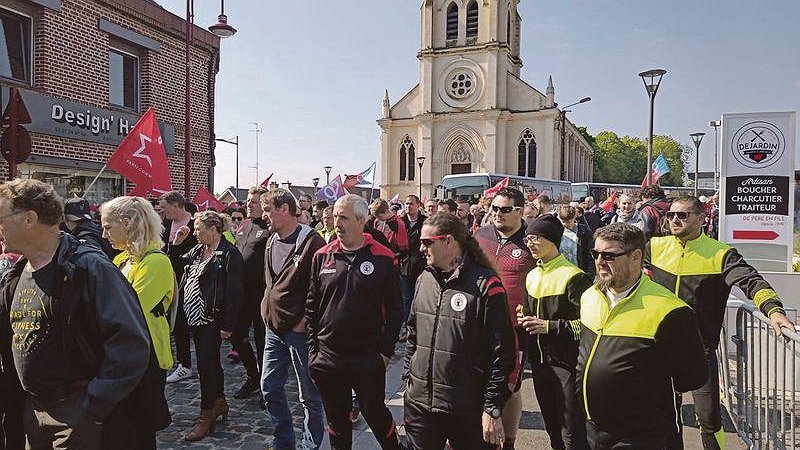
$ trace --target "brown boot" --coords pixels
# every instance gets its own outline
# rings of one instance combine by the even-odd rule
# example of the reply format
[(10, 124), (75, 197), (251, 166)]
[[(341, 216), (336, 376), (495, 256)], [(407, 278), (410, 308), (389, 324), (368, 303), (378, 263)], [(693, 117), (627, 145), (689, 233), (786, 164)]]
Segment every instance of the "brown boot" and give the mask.
[(189, 431), (184, 438), (186, 441), (193, 442), (202, 440), (209, 432), (213, 432), (215, 428), (215, 420), (216, 416), (213, 409), (201, 410), (200, 415), (193, 426)]
[(213, 408), (213, 414), (214, 420), (221, 416), (223, 420), (227, 420), (228, 417), (229, 407), (225, 397), (224, 396), (216, 399)]

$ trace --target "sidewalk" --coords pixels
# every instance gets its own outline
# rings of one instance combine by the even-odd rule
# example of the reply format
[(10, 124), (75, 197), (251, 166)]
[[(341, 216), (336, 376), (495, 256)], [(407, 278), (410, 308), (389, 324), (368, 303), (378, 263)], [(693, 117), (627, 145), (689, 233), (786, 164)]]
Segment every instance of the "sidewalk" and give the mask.
[[(168, 384), (166, 389), (167, 399), (173, 414), (173, 425), (158, 433), (156, 446), (160, 449), (215, 449), (264, 450), (272, 441), (273, 425), (259, 405), (260, 396), (256, 395), (244, 400), (232, 399), (233, 394), (244, 380), (244, 371), (241, 364), (232, 364), (226, 357), (231, 345), (224, 343), (220, 354), (225, 374), (225, 390), (230, 406), (230, 415), (227, 422), (218, 422), (215, 432), (199, 443), (188, 443), (183, 440), (183, 436), (192, 425), (200, 410), (200, 389), (197, 377), (174, 384)], [(549, 449), (549, 442), (538, 406), (534, 397), (529, 371), (523, 382), (523, 412), (516, 449)], [(398, 343), (397, 352), (387, 369), (386, 402), (398, 425), (403, 423), (403, 384), (401, 378), (403, 345)], [(353, 430), (353, 450), (371, 450), (380, 449), (364, 419), (360, 417)], [(303, 420), (303, 411), (297, 400), (297, 383), (291, 370), (286, 386), (298, 439)], [(701, 450), (699, 432), (696, 427), (686, 426), (683, 431), (687, 450)], [(734, 432), (726, 434), (728, 450), (745, 450), (745, 446)], [(683, 415), (685, 423), (694, 424), (694, 412), (691, 403), (683, 405)], [(405, 431), (401, 425), (397, 433), (404, 439)], [(326, 438), (322, 449), (330, 449)], [(691, 402), (691, 396), (684, 396), (684, 402)]]

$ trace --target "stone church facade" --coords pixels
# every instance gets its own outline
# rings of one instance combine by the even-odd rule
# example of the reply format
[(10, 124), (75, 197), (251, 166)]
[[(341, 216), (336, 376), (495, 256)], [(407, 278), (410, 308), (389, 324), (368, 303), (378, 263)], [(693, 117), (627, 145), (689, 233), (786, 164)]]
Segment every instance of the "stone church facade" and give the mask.
[[(381, 195), (385, 198), (418, 192), (421, 180), (423, 197), (429, 197), (444, 176), (457, 173), (486, 172), (577, 181), (592, 181), (592, 154), (590, 146), (558, 108), (551, 78), (544, 94), (524, 81), (519, 74), (523, 64), (520, 58), (521, 18), (517, 11), (518, 0), (422, 0), (422, 42), (418, 57), (420, 64), (420, 82), (395, 103), (391, 105), (387, 91), (383, 100), (382, 117), (378, 122), (381, 129)], [(419, 156), (425, 157), (421, 171), (418, 162)]]

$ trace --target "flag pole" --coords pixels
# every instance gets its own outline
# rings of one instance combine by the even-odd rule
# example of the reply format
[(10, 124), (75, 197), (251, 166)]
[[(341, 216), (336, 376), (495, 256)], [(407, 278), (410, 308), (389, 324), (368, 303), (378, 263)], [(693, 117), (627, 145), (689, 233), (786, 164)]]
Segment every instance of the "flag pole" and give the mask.
[(98, 173), (94, 178), (90, 184), (85, 190), (82, 197), (80, 198), (84, 198), (95, 184), (99, 178), (102, 173), (104, 172), (107, 167), (107, 164), (104, 164), (100, 171)]
[(372, 179), (370, 191), (369, 200), (370, 204), (372, 202), (372, 198), (374, 190), (374, 183), (376, 175), (376, 162), (374, 162), (372, 166)]

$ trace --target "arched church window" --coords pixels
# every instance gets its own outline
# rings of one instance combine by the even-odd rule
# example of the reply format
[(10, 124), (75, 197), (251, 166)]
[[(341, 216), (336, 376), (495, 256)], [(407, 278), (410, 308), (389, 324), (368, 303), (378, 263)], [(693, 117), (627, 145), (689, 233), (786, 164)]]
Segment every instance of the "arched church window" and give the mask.
[(447, 9), (446, 22), (446, 40), (454, 40), (458, 39), (458, 17), (459, 13), (457, 4), (455, 2), (451, 2)]
[(410, 137), (406, 135), (400, 145), (400, 181), (413, 181), (415, 177), (415, 148), (413, 142)]
[(479, 19), (479, 9), (478, 4), (476, 0), (472, 0), (468, 5), (467, 10), (466, 35), (467, 38), (477, 37), (478, 33)]
[(523, 132), (518, 145), (518, 175), (521, 176), (536, 177), (537, 148), (534, 136), (530, 129), (526, 128)]

